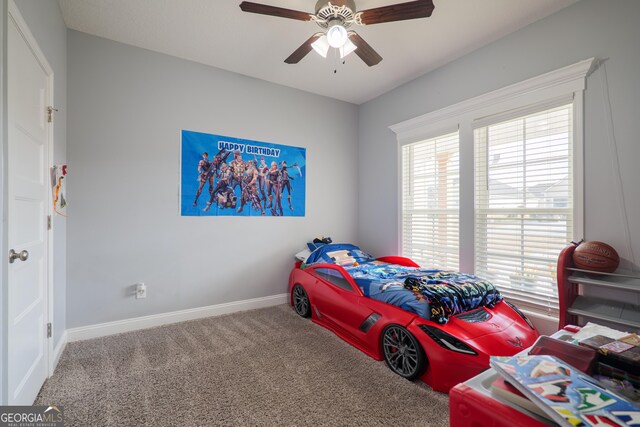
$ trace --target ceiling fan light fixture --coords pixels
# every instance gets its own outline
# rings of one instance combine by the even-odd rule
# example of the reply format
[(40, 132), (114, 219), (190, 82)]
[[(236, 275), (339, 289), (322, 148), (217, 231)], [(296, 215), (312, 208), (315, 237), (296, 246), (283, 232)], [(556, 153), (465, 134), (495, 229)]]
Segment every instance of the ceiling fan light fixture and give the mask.
[(351, 40), (347, 39), (347, 40), (343, 46), (339, 48), (340, 54), (340, 58), (342, 59), (357, 49), (357, 47)]
[(342, 47), (347, 42), (348, 38), (347, 32), (344, 26), (340, 23), (336, 22), (328, 28), (326, 35), (328, 42), (331, 47), (338, 48)]
[(324, 58), (326, 58), (330, 47), (328, 40), (326, 35), (322, 35), (315, 41), (311, 44), (311, 46), (318, 54)]

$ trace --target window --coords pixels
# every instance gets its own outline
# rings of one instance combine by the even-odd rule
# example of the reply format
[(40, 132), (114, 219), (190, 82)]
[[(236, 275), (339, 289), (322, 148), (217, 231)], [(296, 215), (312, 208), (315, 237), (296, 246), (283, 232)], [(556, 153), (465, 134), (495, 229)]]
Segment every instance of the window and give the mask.
[(315, 270), (319, 276), (344, 290), (352, 292), (353, 288), (346, 278), (337, 270), (333, 269), (321, 268), (316, 268)]
[(459, 266), (459, 144), (458, 132), (402, 146), (402, 255), (412, 258), (419, 264), (447, 270), (457, 270)]
[(426, 267), (459, 270), (485, 277), (495, 283), (504, 295), (530, 314), (557, 316), (558, 306), (556, 271), (557, 255), (571, 241), (584, 237), (583, 204), (583, 103), (586, 77), (597, 60), (591, 58), (405, 121), (389, 127), (397, 135), (399, 163), (400, 216), (398, 229), (400, 252)]
[(556, 265), (559, 252), (571, 240), (573, 232), (573, 179), (572, 154), (573, 103), (476, 128), (474, 133), (475, 159), (475, 273), (493, 282), (505, 296), (522, 306), (557, 315), (558, 301), (556, 279)]

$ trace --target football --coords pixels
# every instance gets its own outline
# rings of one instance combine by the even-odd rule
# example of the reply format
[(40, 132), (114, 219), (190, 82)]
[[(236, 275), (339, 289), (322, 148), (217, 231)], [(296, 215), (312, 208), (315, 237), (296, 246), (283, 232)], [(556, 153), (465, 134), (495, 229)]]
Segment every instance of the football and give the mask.
[(611, 273), (615, 271), (619, 265), (620, 259), (618, 254), (614, 248), (605, 243), (597, 241), (585, 241), (577, 246), (573, 254), (573, 260), (576, 268), (607, 273)]

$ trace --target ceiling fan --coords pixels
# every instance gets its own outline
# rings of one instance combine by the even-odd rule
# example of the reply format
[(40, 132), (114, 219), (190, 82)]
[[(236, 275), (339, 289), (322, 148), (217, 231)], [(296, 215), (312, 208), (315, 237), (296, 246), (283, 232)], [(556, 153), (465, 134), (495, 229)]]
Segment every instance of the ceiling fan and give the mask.
[(396, 4), (360, 11), (356, 11), (354, 0), (320, 0), (316, 3), (315, 14), (246, 1), (240, 4), (241, 11), (306, 21), (314, 21), (323, 31), (314, 34), (289, 56), (284, 63), (295, 64), (302, 59), (313, 49), (325, 58), (330, 47), (338, 49), (342, 59), (353, 51), (370, 67), (377, 64), (383, 59), (372, 47), (353, 30), (346, 31), (352, 24), (367, 25), (404, 20), (429, 17), (434, 9), (433, 0), (419, 0)]

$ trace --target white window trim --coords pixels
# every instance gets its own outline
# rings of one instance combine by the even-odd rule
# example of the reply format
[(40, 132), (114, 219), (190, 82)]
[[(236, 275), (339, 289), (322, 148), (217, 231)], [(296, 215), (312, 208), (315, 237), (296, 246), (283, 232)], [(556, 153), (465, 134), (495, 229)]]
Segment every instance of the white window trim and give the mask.
[(458, 128), (460, 145), (460, 242), (459, 246), (460, 271), (474, 274), (474, 158), (473, 121), (490, 116), (543, 103), (566, 96), (573, 96), (574, 156), (573, 182), (574, 186), (574, 212), (573, 233), (574, 239), (580, 239), (584, 234), (584, 92), (586, 85), (586, 78), (595, 68), (598, 62), (594, 57), (470, 99), (393, 125), (388, 128), (396, 134), (398, 171), (397, 182), (397, 243), (398, 253), (402, 251), (401, 150), (403, 145), (434, 137)]

